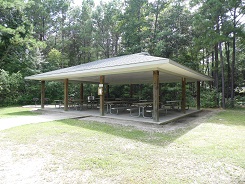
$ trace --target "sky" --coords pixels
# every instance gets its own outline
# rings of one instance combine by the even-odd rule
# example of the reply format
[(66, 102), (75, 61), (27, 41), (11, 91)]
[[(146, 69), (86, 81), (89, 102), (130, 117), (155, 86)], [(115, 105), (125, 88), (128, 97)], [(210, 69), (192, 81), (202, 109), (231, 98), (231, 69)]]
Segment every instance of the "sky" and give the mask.
[[(75, 5), (81, 6), (80, 5), (82, 4), (82, 0), (73, 0)], [(94, 0), (95, 6), (97, 6), (100, 2), (101, 0)], [(102, 0), (103, 2), (107, 2), (110, 0)]]
[[(82, 4), (82, 0), (73, 0), (74, 4), (74, 5), (79, 6)], [(99, 5), (100, 1), (107, 2), (111, 0), (94, 0), (95, 6)], [(241, 20), (242, 23), (245, 23), (245, 16), (243, 16)], [(148, 0), (150, 2), (155, 0)], [(185, 0), (187, 1), (189, 0)]]
[[(78, 6), (82, 4), (82, 0), (73, 0), (75, 5), (79, 5)], [(94, 0), (95, 6), (99, 5), (99, 4), (101, 0)], [(111, 0), (109, 0), (102, 0), (102, 2), (107, 2)], [(150, 2), (154, 0), (148, 0)]]

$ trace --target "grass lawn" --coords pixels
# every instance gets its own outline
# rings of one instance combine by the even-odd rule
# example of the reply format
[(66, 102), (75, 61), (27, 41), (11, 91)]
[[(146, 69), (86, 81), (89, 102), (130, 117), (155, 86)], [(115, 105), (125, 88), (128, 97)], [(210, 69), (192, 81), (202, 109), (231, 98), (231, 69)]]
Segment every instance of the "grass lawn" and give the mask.
[(146, 132), (129, 127), (125, 127), (100, 123), (76, 120), (66, 120), (29, 125), (14, 128), (0, 132), (0, 181), (5, 183), (101, 183), (180, 183), (245, 183), (245, 109), (223, 111), (200, 122), (194, 122), (186, 128), (166, 133)]
[(25, 116), (38, 114), (37, 112), (33, 112), (30, 110), (32, 110), (31, 108), (15, 107), (1, 107), (0, 110), (0, 118), (16, 117), (17, 116)]

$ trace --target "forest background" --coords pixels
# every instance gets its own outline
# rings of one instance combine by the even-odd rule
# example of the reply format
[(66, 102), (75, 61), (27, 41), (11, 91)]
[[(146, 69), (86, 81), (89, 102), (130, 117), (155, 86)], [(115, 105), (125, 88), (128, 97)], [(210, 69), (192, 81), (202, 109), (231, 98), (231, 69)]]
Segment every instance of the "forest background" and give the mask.
[[(172, 0), (113, 0), (105, 2), (101, 2), (96, 6), (94, 0), (81, 0), (81, 5), (75, 7), (72, 0), (0, 0), (0, 106), (28, 104), (34, 103), (33, 98), (40, 98), (40, 81), (26, 81), (23, 77), (31, 75), (111, 57), (142, 52), (148, 52), (154, 56), (169, 58), (192, 69), (213, 77), (214, 82), (202, 83), (201, 102), (202, 107), (234, 107), (236, 101), (245, 101), (245, 93), (239, 93), (238, 90), (245, 86), (245, 6), (245, 0), (192, 0), (188, 1)], [(63, 99), (63, 82), (46, 82), (46, 97), (52, 101), (56, 99)], [(180, 93), (180, 84), (161, 84), (161, 101), (179, 98)], [(152, 85), (139, 84), (134, 86), (134, 98), (152, 98)], [(130, 87), (126, 85), (110, 86), (110, 97), (128, 97)], [(188, 82), (188, 103), (194, 105), (196, 93), (195, 84)], [(85, 95), (96, 94), (97, 86), (92, 84), (84, 84)], [(79, 95), (79, 85), (69, 84), (70, 95), (74, 97)]]

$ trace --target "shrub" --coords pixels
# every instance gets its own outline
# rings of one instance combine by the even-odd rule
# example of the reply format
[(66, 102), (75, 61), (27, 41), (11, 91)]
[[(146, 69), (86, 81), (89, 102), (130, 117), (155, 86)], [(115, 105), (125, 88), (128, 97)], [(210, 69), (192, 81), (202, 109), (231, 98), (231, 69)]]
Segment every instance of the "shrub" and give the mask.
[(212, 89), (209, 89), (201, 88), (201, 107), (206, 108), (212, 108), (217, 107), (216, 101), (217, 97), (217, 95), (220, 95), (218, 94), (217, 94), (216, 90)]
[(23, 82), (23, 78), (21, 74), (19, 72), (17, 73), (9, 74), (8, 72), (1, 69), (0, 72), (0, 105), (3, 106), (10, 105), (14, 105), (18, 103), (18, 98), (20, 89)]

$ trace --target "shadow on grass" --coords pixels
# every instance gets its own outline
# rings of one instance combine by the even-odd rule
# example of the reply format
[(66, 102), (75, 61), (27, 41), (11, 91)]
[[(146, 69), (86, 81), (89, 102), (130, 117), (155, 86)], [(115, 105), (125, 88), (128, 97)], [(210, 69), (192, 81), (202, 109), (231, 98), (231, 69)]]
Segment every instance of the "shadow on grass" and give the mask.
[(68, 120), (62, 120), (61, 122), (70, 126), (74, 126), (90, 130), (108, 134), (118, 137), (118, 136), (124, 138), (142, 142), (159, 146), (166, 146), (171, 143), (178, 138), (187, 133), (198, 125), (199, 124), (194, 124), (190, 123), (189, 125), (189, 122), (201, 115), (197, 115), (189, 117), (184, 118), (166, 125), (155, 125), (154, 128), (164, 129), (164, 127), (175, 126), (181, 126), (184, 124), (188, 124), (187, 126), (171, 131), (164, 133), (165, 132), (147, 131), (140, 130), (134, 127), (127, 127), (120, 125), (109, 124), (90, 121), (72, 119)]
[(20, 111), (18, 112), (14, 112), (2, 114), (5, 116), (24, 116), (33, 115), (37, 115), (41, 113), (29, 111)]

